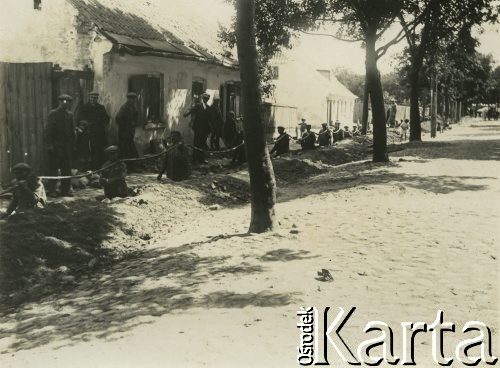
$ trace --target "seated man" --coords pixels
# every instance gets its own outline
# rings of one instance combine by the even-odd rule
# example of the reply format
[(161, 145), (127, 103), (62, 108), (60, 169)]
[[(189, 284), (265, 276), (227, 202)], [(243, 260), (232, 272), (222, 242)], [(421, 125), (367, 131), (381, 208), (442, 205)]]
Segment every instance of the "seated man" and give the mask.
[(333, 143), (341, 141), (344, 139), (344, 132), (342, 128), (340, 127), (340, 123), (341, 122), (337, 121), (335, 123), (334, 129), (332, 133), (333, 139)]
[(299, 143), (301, 144), (302, 150), (310, 150), (315, 148), (316, 137), (315, 133), (311, 131), (311, 125), (307, 125), (305, 134), (303, 135), (301, 139), (299, 139)]
[(191, 165), (189, 159), (189, 153), (187, 147), (183, 144), (181, 132), (177, 131), (171, 131), (170, 140), (171, 145), (167, 148), (168, 152), (166, 154), (159, 174), (157, 178), (160, 181), (165, 171), (168, 178), (174, 181), (180, 181), (188, 179), (191, 174)]
[(360, 136), (361, 134), (360, 130), (358, 130), (358, 126), (353, 126), (352, 136), (355, 137)]
[(285, 132), (285, 128), (281, 126), (277, 128), (279, 135), (276, 140), (274, 146), (270, 152), (271, 155), (275, 153), (275, 156), (280, 156), (289, 152), (289, 143), (290, 139), (288, 134)]
[(105, 198), (112, 199), (116, 197), (120, 197), (123, 198), (128, 196), (128, 188), (125, 180), (127, 171), (125, 163), (119, 160), (119, 148), (116, 146), (110, 146), (104, 150), (107, 159), (103, 166), (103, 171), (101, 172), (100, 183), (104, 189), (104, 194)]
[(352, 138), (352, 135), (350, 131), (349, 132), (349, 128), (348, 126), (344, 126), (344, 139), (348, 139)]
[(319, 133), (318, 136), (318, 142), (320, 147), (330, 146), (331, 144), (331, 136), (332, 138), (331, 132), (328, 128), (328, 127), (327, 123), (322, 123), (322, 128)]
[(44, 208), (46, 201), (46, 196), (45, 189), (42, 183), (32, 172), (32, 168), (26, 163), (17, 163), (12, 169), (15, 179), (12, 183), (14, 187), (12, 190), (12, 199), (6, 211), (0, 218), (4, 218), (9, 217), (13, 212), (19, 213), (34, 208)]

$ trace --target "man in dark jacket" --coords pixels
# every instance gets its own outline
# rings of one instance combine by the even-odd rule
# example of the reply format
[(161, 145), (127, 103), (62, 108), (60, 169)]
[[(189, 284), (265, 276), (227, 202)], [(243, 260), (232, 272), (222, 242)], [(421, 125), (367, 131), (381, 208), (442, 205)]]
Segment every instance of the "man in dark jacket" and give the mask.
[(318, 142), (320, 147), (330, 146), (331, 144), (331, 139), (332, 137), (331, 132), (328, 128), (328, 127), (327, 123), (322, 123), (322, 128), (319, 132), (318, 137)]
[(138, 158), (138, 153), (134, 141), (135, 129), (138, 124), (139, 114), (137, 107), (137, 94), (131, 92), (127, 94), (127, 101), (119, 110), (116, 116), (116, 122), (118, 126), (118, 137), (119, 141), (118, 145), (121, 157), (126, 159), (131, 158)]
[(299, 141), (301, 145), (302, 150), (310, 150), (315, 149), (316, 136), (314, 132), (311, 131), (312, 126), (307, 124), (306, 128), (306, 132), (305, 133)]
[(191, 168), (188, 149), (183, 143), (181, 133), (178, 131), (172, 131), (170, 137), (171, 146), (167, 147), (168, 152), (166, 153), (163, 164), (157, 179), (161, 180), (164, 173), (166, 172), (168, 178), (174, 181), (180, 181), (188, 179), (191, 174)]
[(106, 137), (106, 127), (109, 121), (109, 117), (104, 106), (98, 103), (99, 94), (96, 92), (91, 92), (89, 95), (89, 103), (83, 105), (79, 113), (78, 121), (79, 123), (83, 122), (87, 127), (89, 138), (89, 144), (91, 160), (91, 169), (96, 170), (102, 166), (104, 159), (104, 150), (107, 144)]
[[(62, 176), (70, 176), (71, 174), (73, 152), (75, 147), (75, 131), (73, 118), (73, 114), (69, 110), (72, 97), (65, 94), (59, 95), (59, 106), (55, 109), (49, 112), (47, 126), (45, 132), (45, 143), (48, 154), (50, 176), (57, 176), (60, 169)], [(61, 196), (72, 196), (71, 187), (71, 183), (69, 179), (61, 180)], [(55, 190), (56, 180), (50, 180), (48, 187), (48, 194), (54, 196)]]
[(223, 127), (224, 123), (221, 110), (220, 109), (220, 99), (214, 99), (213, 104), (209, 107), (210, 123), (211, 130), (210, 141), (210, 148), (213, 150), (220, 150), (220, 140), (223, 134)]
[(207, 103), (210, 98), (208, 94), (204, 93), (201, 98), (201, 101), (195, 103), (195, 105), (183, 115), (186, 116), (191, 115), (192, 119), (192, 129), (194, 133), (194, 138), (193, 145), (195, 148), (193, 151), (193, 159), (194, 163), (206, 163), (204, 150), (208, 150), (207, 139), (211, 132), (210, 119), (210, 112)]
[(229, 111), (228, 116), (224, 125), (224, 143), (227, 148), (230, 148), (234, 147), (234, 143), (236, 135), (236, 119), (234, 111)]
[(285, 128), (281, 126), (277, 127), (279, 135), (276, 139), (275, 144), (273, 148), (270, 152), (271, 155), (275, 153), (276, 156), (280, 156), (289, 152), (289, 143), (290, 139), (289, 135), (285, 132)]

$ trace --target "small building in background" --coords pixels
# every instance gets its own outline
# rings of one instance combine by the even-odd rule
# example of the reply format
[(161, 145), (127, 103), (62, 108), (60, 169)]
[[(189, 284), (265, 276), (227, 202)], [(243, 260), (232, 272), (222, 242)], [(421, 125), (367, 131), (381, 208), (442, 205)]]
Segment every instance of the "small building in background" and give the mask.
[[(281, 121), (277, 120), (276, 125), (283, 125), (294, 130), (298, 122), (303, 118), (315, 128), (319, 128), (322, 123), (328, 123), (338, 121), (346, 125), (352, 125), (354, 121), (354, 108), (357, 97), (339, 82), (331, 70), (319, 70), (303, 61), (296, 60), (289, 56), (280, 55), (272, 59), (271, 65), (273, 76), (274, 91), (268, 102), (280, 109), (284, 110), (288, 108), (289, 112), (279, 112), (283, 117)], [(291, 120), (292, 111), (297, 115)]]

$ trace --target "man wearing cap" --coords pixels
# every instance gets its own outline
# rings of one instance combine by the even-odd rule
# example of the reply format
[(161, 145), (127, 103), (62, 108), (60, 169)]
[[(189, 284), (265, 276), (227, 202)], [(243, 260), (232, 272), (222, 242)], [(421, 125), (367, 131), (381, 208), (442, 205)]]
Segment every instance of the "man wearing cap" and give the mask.
[(25, 163), (17, 163), (12, 169), (15, 179), (13, 182), (12, 199), (5, 213), (0, 216), (0, 218), (5, 218), (9, 216), (14, 212), (19, 213), (34, 208), (43, 208), (46, 202), (46, 196), (44, 187), (40, 180), (33, 174), (30, 166)]
[(128, 194), (128, 188), (126, 182), (127, 169), (125, 163), (119, 160), (120, 151), (118, 146), (110, 146), (104, 150), (107, 161), (104, 163), (100, 178), (100, 183), (104, 189), (104, 194), (105, 198), (112, 199), (116, 197), (126, 197)]
[(289, 152), (289, 143), (290, 139), (289, 135), (285, 132), (285, 128), (281, 126), (277, 128), (279, 135), (276, 139), (275, 144), (271, 151), (270, 150), (270, 155), (275, 154), (276, 157), (285, 154)]
[(324, 147), (329, 146), (331, 145), (331, 141), (332, 135), (327, 123), (322, 123), (322, 129), (319, 131), (318, 136), (318, 142), (320, 147)]
[(301, 145), (302, 150), (311, 150), (315, 148), (316, 137), (315, 133), (311, 131), (312, 126), (307, 124), (306, 128), (306, 132), (302, 137), (302, 138), (298, 140)]
[(335, 143), (341, 141), (344, 139), (344, 132), (339, 121), (336, 121), (335, 123), (333, 133), (332, 131), (333, 143)]
[[(70, 176), (71, 174), (73, 152), (75, 148), (75, 131), (73, 118), (73, 114), (69, 110), (72, 99), (72, 97), (66, 94), (59, 95), (59, 106), (55, 109), (50, 111), (45, 132), (45, 144), (47, 149), (50, 175), (57, 176), (60, 169), (62, 176)], [(72, 196), (70, 179), (65, 179), (61, 181), (61, 196)], [(55, 189), (56, 181), (50, 180), (48, 187), (49, 195), (55, 195)]]
[(194, 134), (193, 146), (198, 149), (193, 149), (193, 161), (196, 163), (208, 163), (205, 159), (205, 153), (201, 150), (208, 150), (207, 139), (211, 132), (210, 119), (210, 113), (208, 103), (210, 95), (204, 92), (201, 97), (201, 101), (193, 106), (193, 107), (183, 115), (186, 116), (191, 115), (193, 119), (192, 127)]
[(138, 124), (139, 116), (137, 105), (137, 94), (133, 92), (129, 92), (127, 95), (127, 100), (125, 104), (121, 106), (116, 116), (116, 122), (118, 126), (118, 137), (119, 141), (118, 145), (122, 158), (138, 158), (138, 153), (134, 141), (135, 129)]
[(166, 153), (159, 175), (157, 176), (157, 180), (161, 180), (164, 173), (166, 172), (168, 178), (174, 181), (180, 181), (188, 179), (191, 174), (191, 167), (189, 157), (189, 152), (187, 148), (183, 143), (181, 133), (178, 131), (171, 131), (170, 140), (171, 145), (167, 148), (168, 152)]
[(104, 161), (104, 150), (106, 146), (106, 127), (109, 121), (109, 117), (104, 106), (98, 103), (99, 94), (96, 92), (91, 92), (89, 95), (89, 102), (83, 105), (79, 112), (77, 121), (86, 126), (88, 134), (91, 163), (91, 169), (95, 170), (101, 167)]

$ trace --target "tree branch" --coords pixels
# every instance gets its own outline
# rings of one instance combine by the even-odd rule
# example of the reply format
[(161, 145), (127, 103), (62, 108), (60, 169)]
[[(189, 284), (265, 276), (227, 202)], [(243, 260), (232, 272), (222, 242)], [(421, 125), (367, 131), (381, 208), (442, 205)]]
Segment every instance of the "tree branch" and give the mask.
[(322, 36), (331, 37), (338, 40), (345, 42), (349, 42), (354, 43), (364, 41), (364, 39), (362, 38), (360, 38), (346, 39), (333, 34), (321, 33), (317, 33), (305, 31), (303, 30), (295, 29), (295, 30), (305, 34), (316, 36)]
[(403, 28), (401, 30), (397, 35), (397, 36), (383, 46), (379, 48), (376, 50), (377, 58), (378, 59), (385, 55), (389, 48), (394, 45), (398, 43), (403, 39), (407, 36), (406, 35)]

